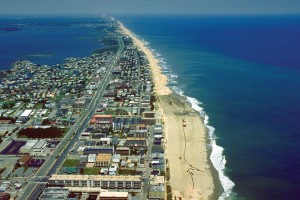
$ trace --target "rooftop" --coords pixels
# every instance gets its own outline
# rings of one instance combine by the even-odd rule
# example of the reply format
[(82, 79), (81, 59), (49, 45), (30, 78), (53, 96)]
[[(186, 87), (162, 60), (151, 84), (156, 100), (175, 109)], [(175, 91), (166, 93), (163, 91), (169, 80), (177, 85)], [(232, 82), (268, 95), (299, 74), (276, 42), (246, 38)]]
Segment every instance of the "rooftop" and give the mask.
[(100, 198), (103, 197), (128, 197), (128, 192), (101, 192), (100, 194)]
[(53, 174), (49, 180), (89, 180), (106, 181), (139, 181), (141, 180), (141, 176), (108, 176), (90, 175), (63, 175)]
[(97, 161), (101, 161), (99, 162), (103, 161), (107, 161), (106, 162), (110, 161), (112, 156), (110, 155), (112, 154), (98, 154), (96, 160)]

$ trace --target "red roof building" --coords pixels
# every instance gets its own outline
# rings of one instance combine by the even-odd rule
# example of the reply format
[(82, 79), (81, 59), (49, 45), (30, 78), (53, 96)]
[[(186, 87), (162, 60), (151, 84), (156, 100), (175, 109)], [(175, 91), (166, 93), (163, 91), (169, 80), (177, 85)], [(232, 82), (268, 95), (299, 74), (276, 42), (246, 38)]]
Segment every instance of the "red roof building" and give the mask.
[(113, 119), (112, 115), (94, 115), (91, 120), (90, 123), (95, 124), (111, 124), (113, 121)]
[(29, 162), (32, 157), (28, 154), (26, 154), (19, 160), (19, 164), (21, 165), (25, 165)]

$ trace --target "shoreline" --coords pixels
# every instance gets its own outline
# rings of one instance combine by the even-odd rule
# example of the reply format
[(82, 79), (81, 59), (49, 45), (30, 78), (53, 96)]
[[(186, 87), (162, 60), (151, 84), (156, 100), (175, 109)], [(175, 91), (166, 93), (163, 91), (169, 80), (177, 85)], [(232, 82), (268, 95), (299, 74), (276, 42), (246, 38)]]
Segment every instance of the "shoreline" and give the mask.
[(145, 56), (146, 56), (149, 63), (150, 68), (152, 72), (152, 78), (154, 83), (154, 92), (158, 95), (168, 95), (172, 93), (171, 89), (167, 86), (168, 80), (166, 75), (162, 74), (161, 69), (159, 65), (159, 62), (150, 50), (146, 47), (144, 43), (140, 40), (128, 29), (119, 21), (117, 21), (121, 30), (121, 32), (125, 35), (129, 36), (133, 41), (133, 42), (138, 48), (139, 49), (144, 52)]
[(162, 74), (159, 62), (150, 50), (146, 47), (144, 43), (140, 40), (129, 30), (124, 26), (121, 22), (117, 21), (122, 34), (129, 36), (140, 50), (144, 52), (147, 58), (152, 72), (152, 76), (154, 83), (154, 91), (158, 101), (158, 105), (159, 109), (163, 114), (165, 125), (165, 142), (166, 158), (168, 162), (168, 167), (170, 171), (170, 185), (173, 197), (180, 197), (183, 199), (218, 199), (222, 187), (218, 178), (218, 174), (210, 159), (211, 150), (206, 147), (209, 143), (209, 137), (208, 130), (204, 123), (204, 119), (202, 118), (197, 110), (193, 109), (191, 103), (187, 101), (187, 99), (175, 93), (167, 86), (168, 80), (166, 75)]
[(158, 97), (160, 106), (163, 109), (166, 123), (165, 127), (166, 131), (166, 143), (167, 157), (170, 169), (170, 180), (172, 192), (174, 197), (181, 197), (184, 199), (218, 199), (219, 194), (215, 192), (217, 188), (216, 187), (213, 172), (209, 160), (209, 152), (207, 149), (207, 139), (206, 128), (203, 123), (203, 121), (198, 112), (191, 107), (190, 103), (186, 101), (185, 97), (180, 96), (175, 93), (174, 94), (161, 96)]

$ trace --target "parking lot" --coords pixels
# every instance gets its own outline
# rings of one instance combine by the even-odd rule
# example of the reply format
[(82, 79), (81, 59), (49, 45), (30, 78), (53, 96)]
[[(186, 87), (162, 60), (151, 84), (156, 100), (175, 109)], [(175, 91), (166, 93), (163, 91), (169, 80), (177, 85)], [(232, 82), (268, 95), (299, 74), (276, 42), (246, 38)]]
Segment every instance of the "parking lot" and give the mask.
[(13, 141), (0, 153), (3, 154), (19, 154), (19, 149), (23, 146), (24, 146), (26, 142), (24, 141)]

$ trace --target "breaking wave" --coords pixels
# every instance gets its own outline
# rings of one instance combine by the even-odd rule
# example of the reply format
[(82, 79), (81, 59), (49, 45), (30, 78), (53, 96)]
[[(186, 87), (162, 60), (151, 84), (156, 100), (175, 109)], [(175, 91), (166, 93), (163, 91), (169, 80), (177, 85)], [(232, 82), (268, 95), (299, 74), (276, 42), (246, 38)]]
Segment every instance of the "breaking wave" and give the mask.
[(233, 195), (232, 190), (235, 184), (225, 174), (225, 168), (226, 160), (225, 155), (223, 155), (224, 148), (216, 144), (216, 140), (217, 138), (215, 134), (215, 128), (209, 125), (209, 116), (205, 112), (203, 107), (201, 107), (202, 103), (196, 99), (192, 97), (186, 96), (184, 95), (184, 91), (177, 86), (178, 82), (176, 80), (178, 77), (178, 75), (173, 73), (171, 67), (167, 65), (166, 59), (162, 57), (162, 55), (157, 52), (153, 49), (151, 49), (149, 45), (150, 43), (146, 41), (139, 36), (138, 36), (144, 43), (152, 52), (159, 61), (162, 71), (169, 79), (169, 87), (176, 93), (186, 98), (191, 105), (194, 110), (198, 111), (200, 115), (204, 120), (204, 124), (208, 130), (208, 136), (211, 148), (210, 159), (214, 167), (218, 173), (219, 179), (224, 190), (222, 194), (219, 198), (219, 200), (224, 200), (229, 198)]

